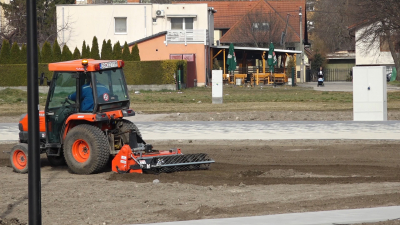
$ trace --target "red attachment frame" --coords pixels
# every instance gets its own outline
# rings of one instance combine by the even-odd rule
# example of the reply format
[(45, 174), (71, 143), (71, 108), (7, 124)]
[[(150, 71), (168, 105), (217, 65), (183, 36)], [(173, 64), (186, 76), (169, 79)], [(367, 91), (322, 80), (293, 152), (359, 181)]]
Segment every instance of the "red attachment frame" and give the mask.
[(146, 163), (144, 159), (148, 158), (147, 159), (155, 157), (175, 155), (182, 155), (180, 148), (175, 151), (170, 151), (166, 150), (162, 151), (156, 151), (149, 153), (145, 153), (143, 152), (134, 154), (129, 146), (130, 145), (124, 145), (112, 161), (112, 171), (119, 173), (143, 173), (142, 169), (151, 169), (151, 165)]

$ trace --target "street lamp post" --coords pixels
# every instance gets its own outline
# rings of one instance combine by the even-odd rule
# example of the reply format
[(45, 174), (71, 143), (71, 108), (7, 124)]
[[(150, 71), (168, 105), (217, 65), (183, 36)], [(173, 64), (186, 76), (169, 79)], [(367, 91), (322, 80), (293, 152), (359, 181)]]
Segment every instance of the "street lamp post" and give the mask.
[(302, 9), (301, 5), (299, 9), (300, 25), (300, 48), (301, 52), (300, 59), (300, 82), (304, 82), (304, 67), (303, 69), (304, 61), (303, 62), (304, 55), (303, 57), (304, 53), (303, 38), (302, 19)]

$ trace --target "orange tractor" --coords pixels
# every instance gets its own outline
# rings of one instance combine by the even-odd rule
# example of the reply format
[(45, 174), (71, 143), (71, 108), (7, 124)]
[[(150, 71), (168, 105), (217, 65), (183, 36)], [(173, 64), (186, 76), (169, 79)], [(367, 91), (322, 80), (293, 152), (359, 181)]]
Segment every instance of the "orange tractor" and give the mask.
[[(145, 171), (160, 172), (170, 172), (184, 170), (206, 169), (214, 161), (207, 155), (202, 153), (196, 154), (182, 154), (180, 149), (161, 150), (154, 150), (152, 145), (146, 143), (136, 125), (130, 121), (123, 118), (132, 116), (136, 113), (130, 108), (130, 101), (123, 71), (124, 62), (120, 60), (101, 60), (85, 59), (48, 64), (49, 71), (55, 71), (51, 81), (47, 80), (47, 84), (50, 86), (44, 111), (39, 111), (40, 153), (46, 153), (50, 165), (57, 166), (67, 164), (71, 172), (79, 174), (91, 174), (103, 171), (110, 159), (112, 162), (112, 171), (119, 173), (141, 173)], [(19, 143), (12, 148), (10, 159), (14, 171), (21, 173), (28, 173), (28, 114), (21, 116), (19, 124)], [(43, 84), (45, 78), (43, 74), (40, 78), (40, 84)], [(88, 100), (88, 96), (92, 98)]]

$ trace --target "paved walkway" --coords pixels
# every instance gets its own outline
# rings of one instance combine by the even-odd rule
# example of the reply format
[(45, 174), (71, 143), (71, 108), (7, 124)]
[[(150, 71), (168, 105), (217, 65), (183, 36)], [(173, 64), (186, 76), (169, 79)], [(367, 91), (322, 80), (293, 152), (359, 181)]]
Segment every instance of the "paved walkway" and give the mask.
[[(241, 140), (245, 139), (260, 140), (293, 139), (366, 139), (384, 140), (387, 139), (396, 140), (400, 140), (400, 121), (363, 122), (353, 121), (256, 121), (242, 121), (238, 122), (220, 121), (195, 121), (193, 122), (135, 122), (146, 140)], [(11, 141), (17, 141), (19, 132), (17, 123), (4, 123), (0, 125), (0, 142)]]
[(314, 212), (284, 214), (260, 216), (215, 219), (184, 221), (160, 223), (154, 223), (151, 225), (227, 225), (244, 225), (248, 224), (255, 225), (332, 225), (376, 222), (390, 220), (400, 220), (400, 206), (393, 206), (391, 207), (383, 207), (360, 209), (339, 210)]

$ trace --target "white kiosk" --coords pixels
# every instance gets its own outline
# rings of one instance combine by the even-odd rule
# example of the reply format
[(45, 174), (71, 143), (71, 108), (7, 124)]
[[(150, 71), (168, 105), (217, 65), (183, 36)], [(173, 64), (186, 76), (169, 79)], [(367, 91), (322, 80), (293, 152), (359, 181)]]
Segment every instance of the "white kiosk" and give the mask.
[(223, 71), (221, 70), (212, 70), (212, 103), (215, 104), (222, 104), (223, 102)]
[(354, 121), (387, 121), (387, 90), (386, 71), (386, 67), (382, 66), (358, 66), (353, 68), (353, 117)]

